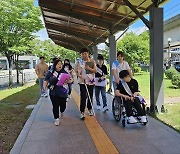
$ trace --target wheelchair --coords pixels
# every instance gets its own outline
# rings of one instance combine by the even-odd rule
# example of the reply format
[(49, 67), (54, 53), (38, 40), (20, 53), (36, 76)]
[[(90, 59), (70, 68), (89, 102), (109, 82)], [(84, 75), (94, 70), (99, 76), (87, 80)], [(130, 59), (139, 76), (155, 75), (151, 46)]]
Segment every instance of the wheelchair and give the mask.
[[(121, 97), (116, 96), (113, 98), (112, 105), (112, 110), (113, 116), (116, 122), (119, 122), (122, 118), (122, 126), (125, 127), (126, 125), (126, 112), (123, 102), (123, 98)], [(135, 108), (133, 107), (132, 106), (133, 115), (136, 119), (139, 122), (137, 123), (141, 123), (140, 121), (140, 117), (137, 116), (137, 112)], [(146, 105), (143, 103), (141, 103), (144, 113), (145, 111)], [(144, 126), (146, 125), (148, 121), (141, 124), (145, 125)], [(129, 123), (128, 122), (127, 120), (127, 123), (128, 124), (131, 124)]]

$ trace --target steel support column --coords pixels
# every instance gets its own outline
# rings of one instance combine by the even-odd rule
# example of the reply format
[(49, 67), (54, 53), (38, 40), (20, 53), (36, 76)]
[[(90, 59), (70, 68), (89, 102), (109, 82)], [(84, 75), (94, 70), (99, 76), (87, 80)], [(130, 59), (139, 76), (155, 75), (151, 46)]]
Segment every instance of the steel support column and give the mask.
[(93, 58), (96, 62), (97, 63), (98, 50), (96, 45), (93, 45), (92, 49), (93, 51)]
[(156, 108), (159, 110), (161, 110), (160, 109), (164, 103), (164, 93), (163, 74), (163, 10), (164, 9), (155, 7), (150, 10), (150, 22), (152, 22), (152, 27), (150, 30), (150, 111), (153, 112), (154, 112)]
[(111, 67), (112, 69), (112, 64), (116, 59), (116, 43), (115, 36), (112, 34), (110, 34), (109, 37), (109, 57), (110, 71), (110, 75), (109, 88), (109, 92), (113, 91), (112, 90), (112, 78), (113, 76), (112, 71)]

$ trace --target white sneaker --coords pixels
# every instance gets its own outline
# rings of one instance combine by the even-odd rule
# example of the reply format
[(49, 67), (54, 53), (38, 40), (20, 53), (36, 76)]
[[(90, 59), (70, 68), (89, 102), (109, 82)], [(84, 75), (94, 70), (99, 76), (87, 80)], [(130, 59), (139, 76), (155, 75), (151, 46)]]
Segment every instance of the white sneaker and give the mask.
[(44, 97), (44, 94), (41, 94), (41, 97)]
[(146, 116), (141, 116), (140, 119), (141, 117), (140, 122), (145, 123), (147, 122), (147, 120)]
[(80, 118), (83, 120), (85, 119), (85, 115), (84, 112), (81, 112)]
[(56, 120), (55, 118), (55, 126), (59, 126), (60, 125), (60, 121), (58, 117)]
[(71, 95), (68, 95), (69, 100), (71, 97)]
[(130, 124), (137, 123), (137, 121), (133, 116), (129, 116), (131, 117), (128, 117), (128, 121)]
[(64, 113), (61, 113), (61, 119), (64, 119)]
[(44, 97), (48, 97), (48, 94), (44, 93)]
[(93, 112), (91, 108), (89, 111), (88, 109), (88, 112), (89, 116), (93, 116)]
[(97, 105), (97, 110), (100, 110), (101, 108), (101, 106)]
[(107, 106), (106, 105), (103, 109), (103, 112), (105, 112), (109, 110)]

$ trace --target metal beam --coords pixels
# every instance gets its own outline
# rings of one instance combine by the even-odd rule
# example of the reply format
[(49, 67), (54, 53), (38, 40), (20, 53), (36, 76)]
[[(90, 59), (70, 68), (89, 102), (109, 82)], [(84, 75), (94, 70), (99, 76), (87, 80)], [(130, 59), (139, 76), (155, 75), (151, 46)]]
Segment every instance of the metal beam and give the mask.
[(54, 40), (61, 42), (65, 44), (67, 44), (71, 45), (71, 44), (75, 46), (83, 48), (82, 47), (82, 45), (80, 44), (75, 43), (77, 42), (69, 42), (61, 39), (57, 39), (50, 36), (51, 39)]
[[(109, 10), (104, 10), (97, 7), (92, 6), (93, 3), (92, 2), (89, 6), (86, 1), (86, 4), (83, 4), (81, 1), (80, 4), (77, 0), (76, 2), (73, 6), (77, 7), (75, 9), (75, 11), (78, 6), (78, 9), (83, 10), (85, 7), (86, 12), (88, 10), (87, 9), (92, 11), (90, 12), (94, 11), (94, 13), (92, 13), (94, 16), (95, 12), (97, 14), (107, 13), (107, 14), (106, 16), (111, 18), (112, 13), (113, 15), (117, 17), (114, 18), (123, 17), (124, 17), (125, 14), (114, 12), (116, 11), (106, 12)], [(63, 0), (59, 0), (59, 2), (61, 2), (65, 4), (66, 5), (68, 4), (71, 5), (73, 4), (69, 1), (70, 2)], [(136, 17), (131, 15), (127, 18), (133, 19)], [(87, 12), (85, 13), (89, 13), (89, 11)], [(113, 0), (115, 1), (117, 0)]]
[(59, 43), (63, 45), (72, 46), (72, 45), (76, 47), (77, 48), (82, 48), (82, 47), (74, 44), (61, 41), (57, 40), (54, 40), (54, 41)]
[(164, 105), (164, 95), (163, 72), (163, 8), (155, 8), (155, 7), (150, 10), (150, 20), (153, 24), (153, 26), (150, 30), (150, 110), (151, 112), (155, 112), (156, 108), (159, 110), (161, 109), (162, 105)]
[[(93, 42), (97, 36), (93, 36), (88, 34), (80, 33), (80, 30), (79, 32), (71, 29), (66, 29), (62, 27), (55, 24), (49, 23), (50, 22), (47, 23), (46, 21), (46, 27), (49, 29), (55, 30), (61, 32), (71, 35), (82, 38), (83, 39)], [(104, 39), (102, 38), (100, 38), (100, 39), (96, 41), (100, 42), (104, 42), (105, 41), (105, 37)]]
[(97, 46), (95, 45), (93, 45), (92, 48), (93, 54), (93, 58), (96, 62), (97, 63), (98, 50)]
[[(77, 39), (72, 36), (59, 35), (53, 34), (49, 34), (50, 38), (62, 41), (64, 41), (69, 43), (74, 42), (72, 43), (80, 44), (80, 42), (76, 40)], [(86, 46), (90, 44), (92, 42), (88, 41), (82, 40), (80, 41), (84, 43), (83, 44), (87, 45)]]
[(109, 88), (109, 92), (112, 92), (112, 81), (113, 77), (112, 68), (111, 70), (113, 62), (116, 60), (116, 45), (115, 36), (111, 34), (109, 36), (109, 56), (110, 54), (109, 58), (110, 70), (110, 77)]
[[(80, 47), (78, 47), (73, 45), (73, 46), (71, 44), (66, 44), (66, 43), (57, 40), (53, 40), (57, 44), (66, 48), (73, 50), (77, 49), (79, 51), (80, 50)], [(74, 46), (74, 47), (73, 47)]]
[[(120, 23), (132, 13), (134, 11), (130, 11), (125, 17), (124, 15), (124, 18), (119, 20), (119, 21), (114, 24), (113, 24), (111, 28), (114, 29), (114, 27)], [(143, 4), (147, 1), (145, 0), (143, 1), (138, 5), (136, 9), (137, 9)]]
[(78, 42), (79, 40), (79, 44), (80, 43), (86, 48), (89, 50), (90, 50), (89, 46), (91, 43), (90, 44), (86, 46), (80, 39), (75, 36), (74, 37)]
[(129, 28), (128, 26), (123, 32), (116, 40), (117, 41), (126, 33)]
[[(121, 1), (123, 0), (117, 0), (114, 2), (114, 0), (106, 0), (107, 2), (115, 3), (125, 7), (128, 6)], [(139, 11), (140, 10), (145, 12), (146, 10), (147, 9), (143, 7), (139, 7), (137, 5), (133, 5), (133, 7), (137, 8), (137, 6)]]
[(115, 4), (113, 3), (117, 0), (113, 0), (113, 2), (109, 4), (109, 5), (103, 13), (102, 16), (102, 18), (104, 14), (107, 13), (107, 12), (112, 4)]
[[(62, 32), (51, 29), (49, 29), (47, 30), (49, 35), (57, 35), (55, 36), (67, 35), (74, 38), (77, 38), (77, 37), (76, 37), (73, 35)], [(78, 36), (78, 39), (79, 40), (80, 40), (79, 42), (81, 42), (81, 39), (82, 40), (86, 42), (86, 41), (90, 43), (91, 42), (93, 41), (89, 40), (89, 38), (83, 38)]]
[[(87, 25), (89, 26), (88, 27), (92, 29), (92, 28), (95, 26), (91, 24), (92, 25), (88, 25), (89, 23), (86, 22), (82, 20), (76, 19), (74, 17), (74, 19), (82, 22), (83, 23), (77, 22), (72, 21), (74, 20), (69, 20), (70, 23), (75, 24), (78, 26), (80, 26), (78, 25), (83, 26)], [(46, 18), (49, 18), (57, 20), (60, 22), (61, 21), (67, 22), (69, 21), (61, 18), (48, 15), (44, 14), (45, 19)], [(42, 8), (43, 12), (47, 12), (52, 13), (56, 15), (61, 15), (56, 13), (55, 13), (51, 10), (47, 9), (43, 9)], [(96, 29), (99, 30), (107, 30), (105, 28), (96, 26)]]
[(126, 5), (140, 18), (149, 29), (152, 27), (150, 22), (136, 9), (128, 0), (123, 0)]

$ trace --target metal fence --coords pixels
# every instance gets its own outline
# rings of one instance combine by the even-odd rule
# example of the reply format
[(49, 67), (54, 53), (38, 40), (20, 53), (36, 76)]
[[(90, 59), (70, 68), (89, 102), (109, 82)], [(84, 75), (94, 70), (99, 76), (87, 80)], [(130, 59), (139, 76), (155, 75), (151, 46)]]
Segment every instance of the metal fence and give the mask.
[[(37, 76), (34, 70), (28, 69), (30, 70), (26, 69), (28, 70), (25, 70), (20, 73), (19, 74), (19, 80), (20, 84), (23, 84), (28, 82), (35, 81), (37, 78)], [(0, 71), (0, 87), (4, 87), (8, 86), (9, 82), (9, 76), (8, 71)], [(12, 76), (14, 85), (15, 84), (17, 83), (17, 78), (16, 71), (13, 71)]]

